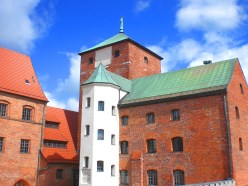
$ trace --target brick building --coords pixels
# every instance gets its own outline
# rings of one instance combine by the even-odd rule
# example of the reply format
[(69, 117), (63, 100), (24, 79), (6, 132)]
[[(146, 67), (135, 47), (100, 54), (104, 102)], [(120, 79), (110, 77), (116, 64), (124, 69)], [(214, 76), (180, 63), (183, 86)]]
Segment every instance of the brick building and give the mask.
[[(160, 74), (160, 63), (161, 57), (131, 39), (122, 32), (93, 47), (80, 53), (81, 57), (81, 75), (80, 79), (82, 87), (80, 93), (78, 144), (81, 140), (80, 165), (80, 185), (102, 185), (93, 181), (106, 179), (108, 184), (117, 175), (120, 185), (142, 186), (149, 185), (172, 185), (195, 184), (228, 180), (235, 180), (237, 185), (248, 185), (248, 160), (246, 144), (248, 140), (247, 136), (248, 108), (247, 84), (239, 62), (237, 58), (214, 63), (207, 61), (201, 66)], [(118, 143), (113, 144), (120, 149), (117, 153), (107, 150), (112, 148), (112, 135), (118, 135)], [(107, 127), (117, 121), (119, 128), (114, 131)], [(109, 157), (119, 156), (119, 164), (115, 165)], [(116, 97), (115, 91), (119, 91), (119, 99), (115, 103)], [(118, 106), (117, 114), (113, 116), (113, 109)], [(118, 166), (120, 169), (111, 169)]]

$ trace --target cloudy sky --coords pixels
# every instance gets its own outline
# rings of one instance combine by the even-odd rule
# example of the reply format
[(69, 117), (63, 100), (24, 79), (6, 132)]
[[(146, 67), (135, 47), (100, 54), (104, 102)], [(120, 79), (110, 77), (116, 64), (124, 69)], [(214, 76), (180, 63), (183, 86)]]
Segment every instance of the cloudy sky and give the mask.
[(242, 66), (246, 79), (248, 79), (248, 0), (140, 0), (114, 1), (110, 0), (100, 1), (95, 0), (87, 1), (78, 0), (70, 1), (46, 0), (24, 0), (20, 1), (12, 0), (0, 0), (0, 46), (21, 52), (30, 56), (37, 75), (48, 99), (50, 100), (49, 105), (74, 110), (78, 110), (79, 76), (80, 59), (77, 54), (84, 49), (89, 48), (114, 35), (119, 32), (119, 18), (124, 15), (124, 32), (134, 40), (149, 48), (163, 57), (162, 66), (162, 72), (172, 71), (197, 65), (201, 65), (203, 60), (209, 60), (218, 61), (238, 57)]

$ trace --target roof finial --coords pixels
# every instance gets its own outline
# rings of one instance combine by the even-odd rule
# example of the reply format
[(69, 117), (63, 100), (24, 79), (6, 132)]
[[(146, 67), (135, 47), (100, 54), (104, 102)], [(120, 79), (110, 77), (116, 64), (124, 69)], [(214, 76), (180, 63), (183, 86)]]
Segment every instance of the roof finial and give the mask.
[(123, 23), (124, 21), (124, 17), (122, 16), (120, 20), (120, 33), (124, 33)]

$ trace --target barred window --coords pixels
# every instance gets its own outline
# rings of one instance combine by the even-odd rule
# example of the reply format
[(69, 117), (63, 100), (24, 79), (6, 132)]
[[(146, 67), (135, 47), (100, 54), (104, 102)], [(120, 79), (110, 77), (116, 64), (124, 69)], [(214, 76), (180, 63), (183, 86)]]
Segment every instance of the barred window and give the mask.
[(99, 101), (98, 104), (98, 111), (104, 111), (104, 101)]
[(0, 106), (0, 116), (4, 116), (3, 117), (7, 116), (7, 104), (5, 104), (1, 103)]
[(0, 137), (0, 152), (3, 152), (3, 144), (4, 138), (2, 137)]
[(44, 145), (45, 147), (58, 148), (66, 148), (67, 146), (67, 142), (59, 141), (48, 140), (44, 140)]
[(97, 161), (97, 172), (103, 172), (104, 170), (104, 162), (102, 161)]
[(147, 123), (150, 124), (155, 123), (155, 117), (154, 113), (148, 113), (146, 116), (147, 119)]
[(154, 186), (158, 184), (157, 181), (157, 171), (155, 170), (149, 170), (147, 171), (148, 179), (148, 186)]
[(30, 149), (30, 142), (31, 141), (27, 140), (22, 139), (21, 141), (20, 148), (20, 153), (29, 153)]
[(59, 127), (59, 123), (55, 122), (47, 121), (45, 123), (45, 127), (48, 128), (54, 128), (58, 129)]
[(22, 116), (22, 120), (31, 121), (31, 115), (32, 109), (27, 108), (23, 108)]
[(181, 137), (176, 137), (172, 139), (172, 144), (174, 153), (175, 152), (182, 152), (183, 150), (183, 141)]
[(128, 141), (122, 141), (120, 142), (121, 150), (121, 154), (128, 154)]
[(56, 172), (56, 179), (63, 179), (63, 169), (57, 169)]
[(148, 153), (156, 153), (156, 140), (154, 139), (150, 139), (148, 140), (147, 141), (147, 149)]
[(180, 120), (180, 113), (178, 109), (174, 110), (172, 110), (172, 120)]
[(128, 116), (122, 116), (122, 120), (121, 118), (122, 124), (123, 126), (127, 126), (128, 124)]
[(88, 168), (89, 164), (89, 157), (87, 156), (85, 157), (84, 158), (84, 163), (83, 167), (86, 168)]
[(174, 170), (173, 172), (174, 180), (174, 184), (175, 186), (178, 185), (184, 185), (185, 184), (184, 179), (184, 171), (180, 170)]
[(104, 140), (104, 130), (102, 129), (98, 129), (98, 133), (97, 140)]
[(111, 165), (111, 176), (115, 176), (115, 165)]
[(128, 171), (126, 170), (121, 170), (120, 173), (120, 183), (123, 184), (129, 184), (129, 182)]

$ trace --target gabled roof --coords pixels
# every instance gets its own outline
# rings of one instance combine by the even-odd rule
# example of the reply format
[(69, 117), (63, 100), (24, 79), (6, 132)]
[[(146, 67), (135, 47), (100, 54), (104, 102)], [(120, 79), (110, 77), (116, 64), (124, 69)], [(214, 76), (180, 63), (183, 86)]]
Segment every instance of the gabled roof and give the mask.
[(78, 163), (79, 160), (76, 151), (77, 134), (78, 124), (78, 112), (71, 111), (53, 107), (47, 106), (46, 109), (46, 121), (50, 121), (51, 118), (55, 118), (59, 120), (55, 122), (59, 122), (59, 129), (48, 128), (44, 128), (44, 131), (43, 140), (49, 140), (56, 141), (67, 142), (67, 148), (55, 148), (43, 147), (42, 153), (45, 158), (48, 162), (55, 162), (74, 163)]
[(130, 38), (130, 37), (123, 33), (119, 33), (110, 38), (94, 46), (79, 53), (81, 56), (81, 54), (89, 52), (94, 50), (103, 48), (123, 41), (129, 41), (143, 49), (155, 56), (161, 60), (163, 59), (163, 58), (149, 49), (138, 43)]
[(87, 81), (86, 81), (82, 84), (85, 85), (93, 83), (97, 83), (110, 84), (115, 85), (121, 88), (121, 90), (123, 90), (127, 92), (129, 92), (131, 88), (131, 81), (127, 79), (123, 78), (123, 77), (116, 74), (110, 72), (106, 70), (104, 66), (100, 63), (96, 69), (94, 71)]
[(231, 78), (234, 70), (235, 64), (238, 59), (236, 58), (210, 64), (189, 68), (172, 72), (169, 72), (141, 78), (133, 79), (131, 91), (121, 100), (120, 105), (125, 105), (133, 103), (143, 102), (152, 100), (156, 100), (175, 97), (188, 95), (192, 95), (200, 93), (220, 90), (224, 90), (226, 89)]
[(19, 95), (36, 99), (44, 101), (48, 101), (40, 85), (37, 77), (33, 68), (32, 63), (29, 57), (29, 56), (3, 48), (0, 48), (0, 80), (1, 78), (0, 85), (0, 91), (2, 91)]

